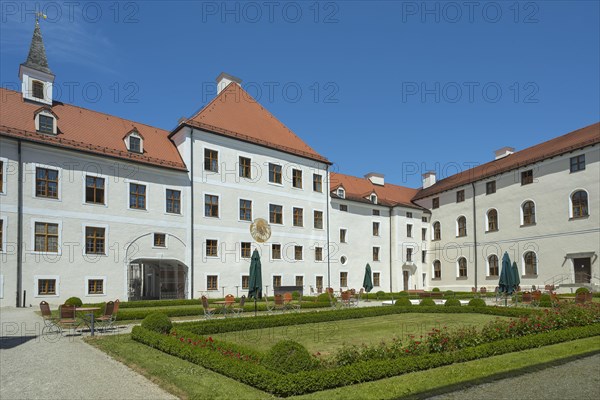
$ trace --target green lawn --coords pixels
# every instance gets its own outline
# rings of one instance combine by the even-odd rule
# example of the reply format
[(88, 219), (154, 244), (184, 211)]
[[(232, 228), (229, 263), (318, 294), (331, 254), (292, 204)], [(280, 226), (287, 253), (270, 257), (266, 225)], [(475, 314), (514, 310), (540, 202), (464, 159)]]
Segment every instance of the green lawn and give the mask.
[(325, 355), (339, 348), (344, 344), (358, 345), (363, 344), (373, 344), (383, 340), (388, 342), (394, 337), (403, 337), (407, 335), (424, 335), (432, 329), (446, 326), (450, 328), (468, 325), (480, 325), (499, 317), (490, 315), (472, 314), (428, 314), (408, 313), (376, 317), (278, 327), (225, 333), (211, 336), (217, 338), (249, 346), (257, 350), (266, 351), (280, 340), (289, 339), (294, 340), (302, 344), (312, 353), (319, 352)]

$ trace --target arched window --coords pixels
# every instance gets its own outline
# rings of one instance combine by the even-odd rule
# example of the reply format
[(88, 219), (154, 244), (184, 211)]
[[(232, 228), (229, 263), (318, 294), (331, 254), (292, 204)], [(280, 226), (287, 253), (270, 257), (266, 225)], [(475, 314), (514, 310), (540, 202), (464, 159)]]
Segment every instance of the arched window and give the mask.
[(529, 251), (524, 254), (525, 275), (537, 275), (537, 258), (536, 254), (532, 251)]
[(457, 219), (457, 236), (459, 237), (463, 237), (467, 235), (467, 228), (466, 219), (463, 215)]
[(433, 264), (433, 279), (441, 279), (441, 263), (439, 260), (435, 260)]
[(535, 205), (533, 201), (525, 201), (522, 206), (522, 210), (523, 218), (522, 225), (526, 226), (535, 224), (536, 222)]
[(433, 240), (441, 240), (441, 226), (440, 222), (435, 222), (433, 225)]
[(571, 198), (572, 208), (572, 218), (579, 218), (588, 216), (588, 198), (587, 193), (583, 190), (578, 190), (572, 194)]
[(467, 262), (466, 258), (462, 257), (458, 259), (458, 276), (461, 277), (467, 277)]
[(497, 210), (493, 209), (492, 209), (488, 211), (487, 216), (487, 231), (489, 232), (498, 230), (498, 214)]
[(488, 257), (488, 268), (489, 276), (499, 276), (499, 274), (498, 257), (493, 254)]

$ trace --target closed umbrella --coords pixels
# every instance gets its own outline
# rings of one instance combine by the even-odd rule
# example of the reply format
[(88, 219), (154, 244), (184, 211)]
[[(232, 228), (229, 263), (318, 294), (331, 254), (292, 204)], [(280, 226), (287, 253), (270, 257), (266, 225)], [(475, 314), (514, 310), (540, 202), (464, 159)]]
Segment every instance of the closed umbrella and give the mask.
[(257, 300), (262, 298), (262, 274), (260, 256), (256, 248), (252, 255), (251, 259), (249, 275), (249, 288), (248, 297), (254, 298), (255, 310), (255, 317), (257, 314)]
[(362, 285), (365, 290), (367, 294), (367, 302), (368, 300), (368, 294), (373, 288), (372, 277), (372, 273), (370, 265), (367, 263), (366, 265), (364, 279), (363, 278), (363, 283)]
[(509, 296), (513, 292), (514, 288), (513, 283), (513, 277), (510, 259), (508, 254), (509, 253), (505, 252), (502, 259), (502, 264), (501, 271), (499, 279), (499, 292)]
[(513, 262), (512, 267), (512, 276), (514, 291), (517, 291), (517, 289), (520, 284), (520, 278), (518, 268), (516, 262)]

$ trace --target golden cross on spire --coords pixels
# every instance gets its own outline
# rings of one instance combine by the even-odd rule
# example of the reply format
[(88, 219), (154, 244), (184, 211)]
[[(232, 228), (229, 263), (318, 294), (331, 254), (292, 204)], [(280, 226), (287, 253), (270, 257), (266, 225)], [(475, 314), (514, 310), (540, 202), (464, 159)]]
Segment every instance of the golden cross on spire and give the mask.
[(34, 15), (36, 15), (36, 23), (39, 22), (39, 18), (42, 17), (43, 19), (47, 19), (47, 15), (46, 15), (41, 12), (38, 12)]

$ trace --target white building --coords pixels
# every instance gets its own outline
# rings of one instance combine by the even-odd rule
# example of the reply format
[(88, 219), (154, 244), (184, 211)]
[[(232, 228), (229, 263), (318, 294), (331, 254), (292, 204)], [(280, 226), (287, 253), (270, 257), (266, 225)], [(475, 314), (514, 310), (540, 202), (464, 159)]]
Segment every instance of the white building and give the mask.
[[(303, 286), (305, 294), (326, 287), (360, 289), (366, 264), (371, 264), (376, 292), (437, 288), (466, 290), (483, 286), (494, 287), (498, 279), (494, 255), (499, 261), (506, 250), (523, 271), (522, 285), (597, 285), (600, 276), (599, 223), (600, 123), (518, 152), (503, 148), (494, 161), (435, 183), (435, 174), (426, 174), (422, 190), (387, 184), (382, 174), (370, 173), (364, 179), (329, 172), (330, 162), (300, 139), (245, 92), (237, 78), (222, 73), (217, 79), (218, 95), (198, 113), (181, 121), (172, 132), (52, 100), (53, 75), (48, 65), (39, 27), (36, 23), (27, 61), (20, 66), (21, 92), (1, 89), (0, 130), (0, 307), (37, 303), (43, 300), (56, 304), (74, 295), (89, 303), (115, 299), (220, 297), (227, 292), (240, 296), (246, 291), (249, 256), (256, 247), (261, 253), (265, 289), (271, 294), (274, 286)], [(266, 243), (256, 243), (250, 232), (251, 222), (260, 217), (269, 222), (272, 234)]]

